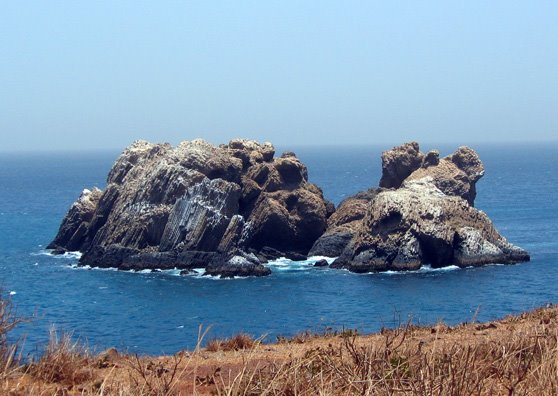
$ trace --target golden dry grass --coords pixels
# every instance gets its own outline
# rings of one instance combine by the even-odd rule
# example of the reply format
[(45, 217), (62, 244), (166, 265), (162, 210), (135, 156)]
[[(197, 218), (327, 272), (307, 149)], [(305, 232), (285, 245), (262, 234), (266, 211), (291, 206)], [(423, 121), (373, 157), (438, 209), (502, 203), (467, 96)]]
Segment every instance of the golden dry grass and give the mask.
[(206, 350), (211, 352), (226, 351), (235, 351), (247, 349), (251, 349), (258, 343), (250, 335), (243, 333), (239, 334), (227, 339), (213, 339), (209, 341), (206, 347)]
[(493, 322), (467, 324), (451, 327), (442, 323), (429, 327), (419, 327), (409, 324), (370, 335), (359, 335), (350, 331), (319, 336), (306, 333), (272, 344), (263, 344), (244, 334), (228, 339), (211, 341), (206, 348), (198, 348), (190, 352), (183, 351), (173, 356), (152, 357), (120, 354), (113, 349), (94, 355), (67, 336), (57, 337), (54, 332), (41, 358), (24, 366), (9, 358), (9, 368), (2, 372), (0, 395), (176, 395), (204, 394), (227, 395), (494, 395), (558, 395), (558, 307), (551, 306)]

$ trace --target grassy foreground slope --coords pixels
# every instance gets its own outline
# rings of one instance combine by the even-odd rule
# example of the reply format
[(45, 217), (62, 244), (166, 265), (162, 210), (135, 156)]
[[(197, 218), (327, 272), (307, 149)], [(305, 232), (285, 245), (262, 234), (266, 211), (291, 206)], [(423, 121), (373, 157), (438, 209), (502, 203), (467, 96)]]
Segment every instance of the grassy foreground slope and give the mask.
[[(120, 354), (114, 349), (94, 355), (68, 337), (54, 335), (41, 358), (20, 365), (15, 357), (15, 349), (2, 337), (2, 358), (0, 394), (13, 395), (179, 395), (202, 394), (233, 395), (538, 395), (558, 395), (558, 307), (550, 306), (492, 322), (463, 324), (453, 327), (441, 323), (430, 327), (418, 327), (410, 324), (368, 335), (358, 335), (353, 332), (319, 335), (303, 334), (271, 344), (262, 344), (245, 335), (239, 335), (230, 339), (210, 341), (205, 348), (181, 352), (173, 356), (151, 357)], [(0, 329), (9, 330), (8, 307), (4, 301)]]

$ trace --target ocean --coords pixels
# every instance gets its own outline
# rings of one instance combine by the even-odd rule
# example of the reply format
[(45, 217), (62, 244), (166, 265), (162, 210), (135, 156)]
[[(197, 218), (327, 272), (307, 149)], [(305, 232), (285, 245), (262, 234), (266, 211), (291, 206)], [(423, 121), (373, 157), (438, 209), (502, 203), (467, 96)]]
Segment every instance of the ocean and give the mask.
[[(355, 274), (340, 270), (313, 268), (310, 261), (298, 262), (279, 260), (270, 264), (273, 272), (270, 277), (220, 280), (198, 276), (182, 277), (172, 273), (140, 273), (78, 268), (76, 255), (53, 256), (43, 249), (54, 237), (65, 213), (84, 188), (104, 187), (107, 173), (119, 152), (0, 153), (0, 286), (12, 299), (19, 315), (35, 317), (32, 321), (17, 328), (12, 337), (25, 337), (25, 349), (30, 353), (39, 353), (47, 340), (50, 327), (69, 333), (97, 350), (113, 346), (121, 350), (146, 354), (169, 354), (196, 346), (200, 329), (208, 330), (205, 340), (245, 332), (272, 342), (278, 336), (289, 336), (307, 330), (321, 332), (327, 329), (357, 329), (361, 332), (370, 332), (411, 320), (418, 324), (431, 324), (441, 320), (451, 324), (473, 320), (486, 321), (558, 301), (558, 144), (537, 144), (471, 145), (479, 154), (485, 165), (485, 175), (477, 185), (476, 207), (486, 212), (506, 239), (530, 251), (532, 262), (512, 266), (496, 265), (464, 269), (450, 268), (402, 273)], [(310, 180), (322, 188), (326, 197), (337, 204), (345, 197), (378, 184), (381, 172), (380, 153), (390, 146), (354, 147), (284, 147), (297, 154), (308, 167)], [(441, 147), (441, 155), (449, 154), (456, 147)]]

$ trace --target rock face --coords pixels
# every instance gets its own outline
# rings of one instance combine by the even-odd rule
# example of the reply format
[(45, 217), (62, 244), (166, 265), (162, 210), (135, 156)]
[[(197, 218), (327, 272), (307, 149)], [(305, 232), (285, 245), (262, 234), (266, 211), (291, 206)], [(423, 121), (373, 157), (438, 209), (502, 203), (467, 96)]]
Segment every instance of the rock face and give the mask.
[(386, 151), (382, 155), (382, 176), (380, 182), (380, 187), (391, 188), (399, 188), (406, 179), (418, 179), (428, 176), (432, 176), (434, 184), (446, 194), (459, 196), (465, 199), (473, 206), (476, 195), (476, 182), (484, 175), (484, 167), (476, 152), (468, 147), (461, 147), (454, 153), (440, 160), (438, 151), (434, 150), (425, 154), (421, 152), (417, 142), (410, 142)]
[(437, 151), (422, 153), (417, 142), (408, 143), (383, 153), (381, 186), (357, 194), (343, 201), (337, 210), (324, 198), (321, 189), (308, 182), (308, 170), (291, 151), (277, 158), (272, 144), (238, 139), (226, 145), (214, 146), (202, 140), (185, 141), (176, 146), (137, 141), (123, 152), (109, 172), (106, 190), (85, 190), (71, 207), (61, 225), (57, 236), (48, 247), (58, 252), (79, 250), (83, 253), (80, 264), (125, 269), (181, 269), (185, 273), (195, 268), (205, 268), (206, 274), (227, 277), (268, 275), (271, 271), (262, 263), (283, 256), (296, 260), (305, 259), (308, 255), (338, 257), (330, 267), (360, 272), (395, 270), (415, 270), (426, 264), (436, 267), (455, 265), (462, 267), (496, 263), (512, 263), (530, 260), (527, 252), (511, 244), (499, 234), (486, 214), (474, 208), (477, 181), (484, 175), (484, 167), (475, 151), (463, 146), (451, 155), (440, 159)]
[(433, 268), (453, 265), (463, 267), (480, 265), (490, 263), (512, 263), (529, 260), (529, 256), (525, 251), (512, 245), (498, 233), (486, 214), (472, 207), (462, 198), (445, 194), (436, 187), (432, 177), (406, 180), (399, 189), (385, 191), (377, 195), (370, 205), (367, 213), (354, 237), (333, 266), (345, 268), (355, 272), (363, 272), (393, 270), (417, 270), (424, 264), (430, 264)]
[(227, 145), (214, 146), (202, 140), (181, 142), (177, 147), (138, 141), (128, 147), (116, 161), (109, 174), (105, 191), (85, 190), (64, 219), (57, 236), (48, 247), (53, 249), (78, 250), (84, 253), (80, 264), (128, 269), (163, 268), (177, 268), (186, 269), (203, 267), (213, 274), (222, 274), (226, 276), (249, 275), (265, 275), (270, 272), (249, 252), (258, 253), (263, 250), (273, 251), (277, 255), (305, 255), (325, 229), (331, 208), (318, 187), (308, 182), (307, 169), (292, 153), (274, 159), (275, 150), (271, 144), (244, 140), (233, 140)]
[(327, 231), (314, 243), (309, 253), (310, 256), (320, 256), (335, 257), (340, 256), (346, 247), (355, 235), (356, 231), (366, 214), (370, 203), (382, 189), (373, 189), (367, 191), (361, 192), (342, 201), (337, 209), (328, 219)]
[[(394, 270), (415, 270), (426, 264), (436, 267), (455, 265), (462, 267), (475, 266), (491, 263), (514, 263), (530, 260), (527, 252), (511, 244), (499, 234), (486, 214), (473, 207), (476, 191), (475, 184), (484, 174), (484, 167), (477, 154), (471, 148), (461, 147), (453, 154), (440, 160), (436, 151), (422, 155), (417, 143), (409, 143), (384, 153), (382, 159), (384, 172), (381, 184), (396, 188), (378, 191), (368, 204), (363, 218), (350, 225), (353, 235), (336, 261), (331, 266), (335, 268), (345, 268), (355, 272), (364, 272)], [(338, 228), (334, 226), (323, 235), (336, 234)], [(315, 247), (320, 245), (322, 238), (316, 242)]]
[(382, 176), (379, 183), (380, 187), (391, 188), (396, 188), (400, 187), (402, 183), (411, 173), (420, 168), (424, 158), (424, 154), (420, 152), (418, 142), (410, 142), (386, 151), (382, 153)]
[(479, 157), (475, 151), (467, 147), (460, 147), (455, 153), (436, 161), (427, 161), (431, 153), (428, 153), (424, 158), (422, 166), (411, 173), (406, 180), (420, 179), (428, 176), (432, 177), (434, 183), (440, 190), (446, 194), (460, 197), (466, 200), (470, 205), (474, 206), (474, 201), (476, 197), (476, 183), (484, 174), (484, 167)]
[(61, 225), (58, 233), (51, 245), (52, 248), (63, 247), (70, 251), (77, 251), (83, 245), (87, 230), (92, 219), (102, 194), (101, 190), (95, 188), (92, 190), (84, 189), (77, 201), (71, 207)]

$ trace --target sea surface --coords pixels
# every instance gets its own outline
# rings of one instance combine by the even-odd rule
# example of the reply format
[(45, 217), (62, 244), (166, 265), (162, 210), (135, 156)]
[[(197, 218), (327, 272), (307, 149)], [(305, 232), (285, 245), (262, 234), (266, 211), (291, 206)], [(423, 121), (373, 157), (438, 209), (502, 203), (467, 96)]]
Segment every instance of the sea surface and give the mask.
[[(0, 153), (0, 286), (12, 299), (19, 315), (34, 316), (33, 321), (18, 328), (12, 337), (25, 336), (25, 349), (31, 353), (40, 353), (51, 327), (70, 333), (98, 350), (112, 346), (128, 351), (149, 354), (173, 353), (196, 345), (200, 328), (209, 330), (204, 340), (245, 332), (272, 341), (279, 335), (289, 336), (305, 330), (321, 332), (328, 328), (355, 328), (362, 332), (372, 332), (384, 326), (394, 326), (411, 318), (415, 323), (426, 324), (443, 320), (451, 324), (464, 321), (489, 320), (558, 301), (558, 144), (471, 145), (480, 155), (487, 170), (478, 185), (477, 207), (488, 213), (504, 237), (531, 252), (532, 262), (513, 266), (493, 265), (482, 268), (423, 270), (409, 273), (352, 274), (346, 271), (312, 268), (312, 261), (296, 262), (281, 260), (270, 264), (273, 272), (270, 277), (219, 280), (198, 276), (182, 277), (172, 273), (136, 273), (106, 270), (76, 268), (76, 255), (52, 256), (43, 249), (53, 238), (66, 211), (84, 188), (104, 187), (106, 176), (118, 152)], [(323, 189), (325, 196), (337, 204), (345, 197), (378, 184), (381, 172), (380, 153), (388, 147), (284, 147), (295, 152), (308, 166), (310, 179)], [(441, 147), (443, 155), (450, 153), (454, 147)]]

